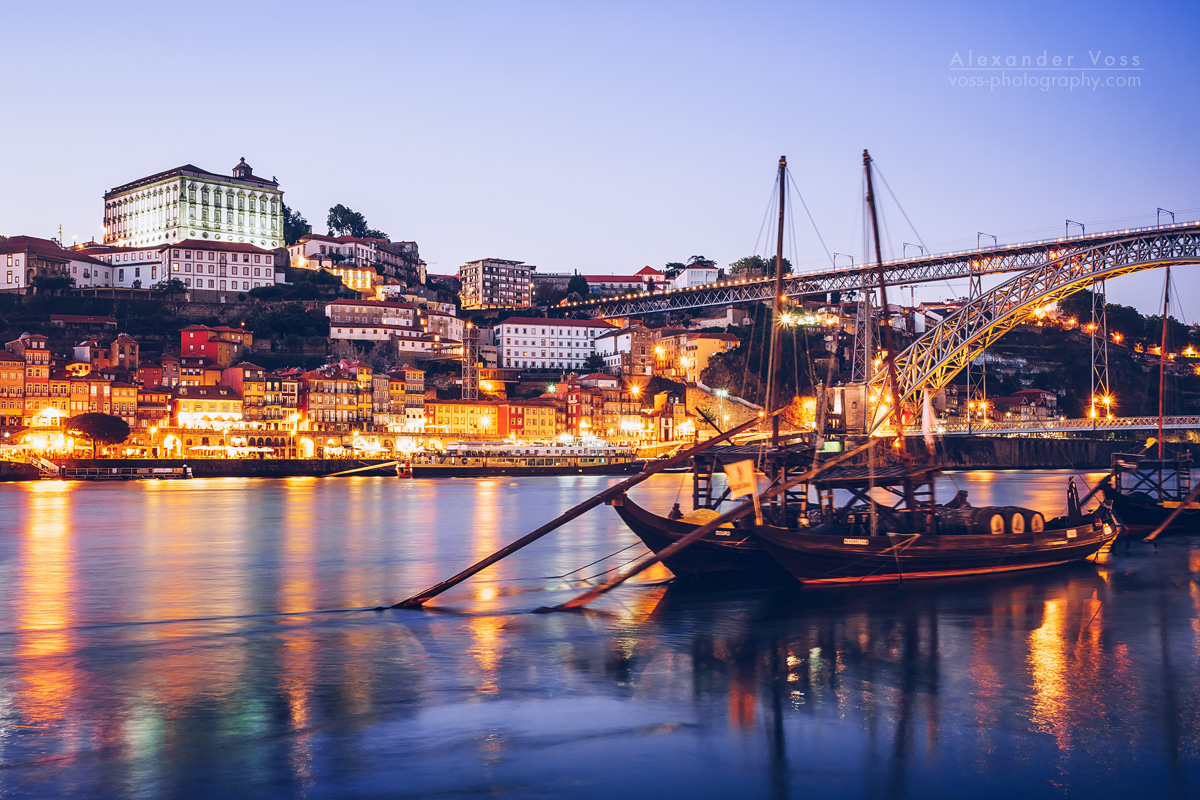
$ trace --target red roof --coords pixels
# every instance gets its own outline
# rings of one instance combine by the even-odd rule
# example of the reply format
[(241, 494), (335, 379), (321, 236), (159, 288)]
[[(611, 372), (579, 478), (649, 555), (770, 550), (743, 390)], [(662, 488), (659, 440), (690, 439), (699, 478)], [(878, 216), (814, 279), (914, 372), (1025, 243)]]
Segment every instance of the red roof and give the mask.
[(729, 342), (739, 342), (738, 336), (728, 333), (694, 333), (689, 335), (688, 339), (704, 339), (717, 340)]
[(606, 321), (594, 320), (554, 319), (538, 318), (511, 317), (500, 322), (496, 325), (512, 324), (517, 325), (549, 325), (573, 327), (588, 327), (608, 328), (616, 327)]
[(73, 315), (67, 314), (50, 314), (50, 321), (62, 321), (66, 323), (91, 324), (103, 324), (115, 326), (118, 320), (115, 317), (107, 316)]
[(332, 306), (363, 306), (393, 308), (418, 308), (413, 304), (402, 302), (367, 300), (338, 299), (327, 305), (327, 307)]
[(248, 244), (242, 243), (190, 239), (179, 242), (160, 246), (154, 249), (160, 252), (167, 249), (186, 249), (219, 250), (269, 255), (273, 257), (272, 251)]
[(40, 258), (63, 262), (71, 260), (110, 266), (81, 251), (65, 250), (51, 240), (22, 235), (9, 237), (6, 241), (0, 241), (0, 254), (9, 254), (27, 252)]
[(240, 401), (241, 397), (233, 388), (223, 385), (210, 385), (208, 386), (180, 386), (175, 388), (174, 395), (178, 397), (213, 399), (221, 398)]
[(640, 276), (645, 275), (663, 275), (663, 272), (647, 265), (634, 274)]
[(632, 283), (642, 283), (643, 279), (636, 275), (583, 275), (588, 282), (606, 282), (613, 283), (617, 282)]
[(299, 241), (311, 240), (316, 241), (326, 241), (346, 244), (351, 243), (374, 243), (378, 244), (382, 243), (391, 244), (390, 240), (385, 238), (357, 237), (346, 235), (335, 237), (317, 234), (307, 234), (301, 237)]

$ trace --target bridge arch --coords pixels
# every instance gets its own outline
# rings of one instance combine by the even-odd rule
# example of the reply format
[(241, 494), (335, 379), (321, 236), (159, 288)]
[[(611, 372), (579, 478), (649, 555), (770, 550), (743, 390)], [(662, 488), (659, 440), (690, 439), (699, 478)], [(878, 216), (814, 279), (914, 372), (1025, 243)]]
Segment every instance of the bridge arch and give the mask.
[[(1200, 231), (1193, 229), (1182, 231), (1154, 230), (1124, 237), (1067, 253), (1016, 275), (967, 304), (896, 356), (895, 362), (901, 406), (911, 405), (922, 391), (938, 392), (960, 371), (1012, 328), (1032, 317), (1036, 309), (1058, 301), (1100, 280), (1165, 266), (1200, 263)], [(886, 397), (886, 372), (881, 370), (874, 375), (868, 385), (868, 398)], [(871, 431), (883, 424), (883, 410), (876, 410)]]

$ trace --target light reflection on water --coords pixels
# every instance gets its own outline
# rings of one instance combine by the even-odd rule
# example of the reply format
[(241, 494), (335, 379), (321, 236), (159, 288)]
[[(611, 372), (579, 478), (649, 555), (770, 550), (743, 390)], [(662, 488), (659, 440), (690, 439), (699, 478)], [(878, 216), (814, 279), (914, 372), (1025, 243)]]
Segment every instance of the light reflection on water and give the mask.
[[(374, 611), (452, 574), (616, 479), (580, 477), (519, 480), (228, 480), (96, 485), (50, 482), (0, 485), (0, 514), (10, 522), (0, 546), (0, 797), (563, 795), (595, 797), (867, 795), (910, 796), (1113, 794), (1195, 796), (1200, 762), (1200, 549), (1187, 539), (1116, 552), (1108, 564), (1004, 578), (892, 589), (697, 594), (665, 588), (661, 568), (603, 599), (595, 613), (537, 616), (520, 612), (566, 599), (582, 585), (562, 576), (596, 560), (578, 575), (595, 576), (641, 552), (640, 547), (606, 558), (635, 541), (608, 509), (599, 509), (447, 594), (429, 612)], [(1029, 505), (1052, 517), (1063, 508), (1067, 472), (948, 475), (938, 493), (945, 500), (961, 485), (976, 504)], [(635, 500), (662, 511), (689, 498), (686, 476), (664, 475), (636, 491)]]

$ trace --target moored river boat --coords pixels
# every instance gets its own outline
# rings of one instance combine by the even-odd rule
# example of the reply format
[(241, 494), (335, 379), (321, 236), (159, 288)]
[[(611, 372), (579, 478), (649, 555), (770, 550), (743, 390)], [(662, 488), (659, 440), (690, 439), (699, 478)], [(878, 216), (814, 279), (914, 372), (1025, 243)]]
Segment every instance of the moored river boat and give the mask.
[(441, 450), (414, 453), (411, 458), (398, 462), (396, 474), (400, 477), (471, 477), (532, 475), (629, 474), (638, 472), (646, 462), (638, 459), (631, 448), (598, 444), (570, 443), (547, 445), (529, 445), (517, 443), (454, 443)]

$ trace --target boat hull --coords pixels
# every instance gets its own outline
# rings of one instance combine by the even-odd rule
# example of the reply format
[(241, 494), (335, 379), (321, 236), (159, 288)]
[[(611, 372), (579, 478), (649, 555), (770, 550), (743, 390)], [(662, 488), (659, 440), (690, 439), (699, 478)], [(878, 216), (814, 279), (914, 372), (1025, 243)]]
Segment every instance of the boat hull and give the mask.
[[(662, 561), (678, 578), (694, 580), (714, 580), (771, 585), (792, 582), (786, 570), (742, 529), (722, 528), (688, 545)], [(611, 503), (622, 520), (652, 552), (659, 553), (699, 527), (700, 523), (675, 520), (652, 513), (623, 496)]]
[[(1106, 493), (1106, 499), (1110, 500), (1113, 514), (1126, 527), (1128, 535), (1139, 535), (1148, 534), (1168, 519), (1175, 509), (1156, 502), (1150, 498), (1144, 499), (1114, 492)], [(1182, 511), (1164, 531), (1164, 535), (1172, 534), (1200, 533), (1200, 508), (1190, 508)]]
[(967, 576), (977, 576), (1051, 567), (1081, 561), (1094, 555), (1118, 536), (1112, 526), (1087, 524), (1074, 528), (1010, 535), (913, 535), (905, 534), (874, 536), (839, 535), (835, 533), (803, 533), (765, 526), (754, 528), (754, 535), (767, 551), (796, 579), (807, 584), (887, 583)]

